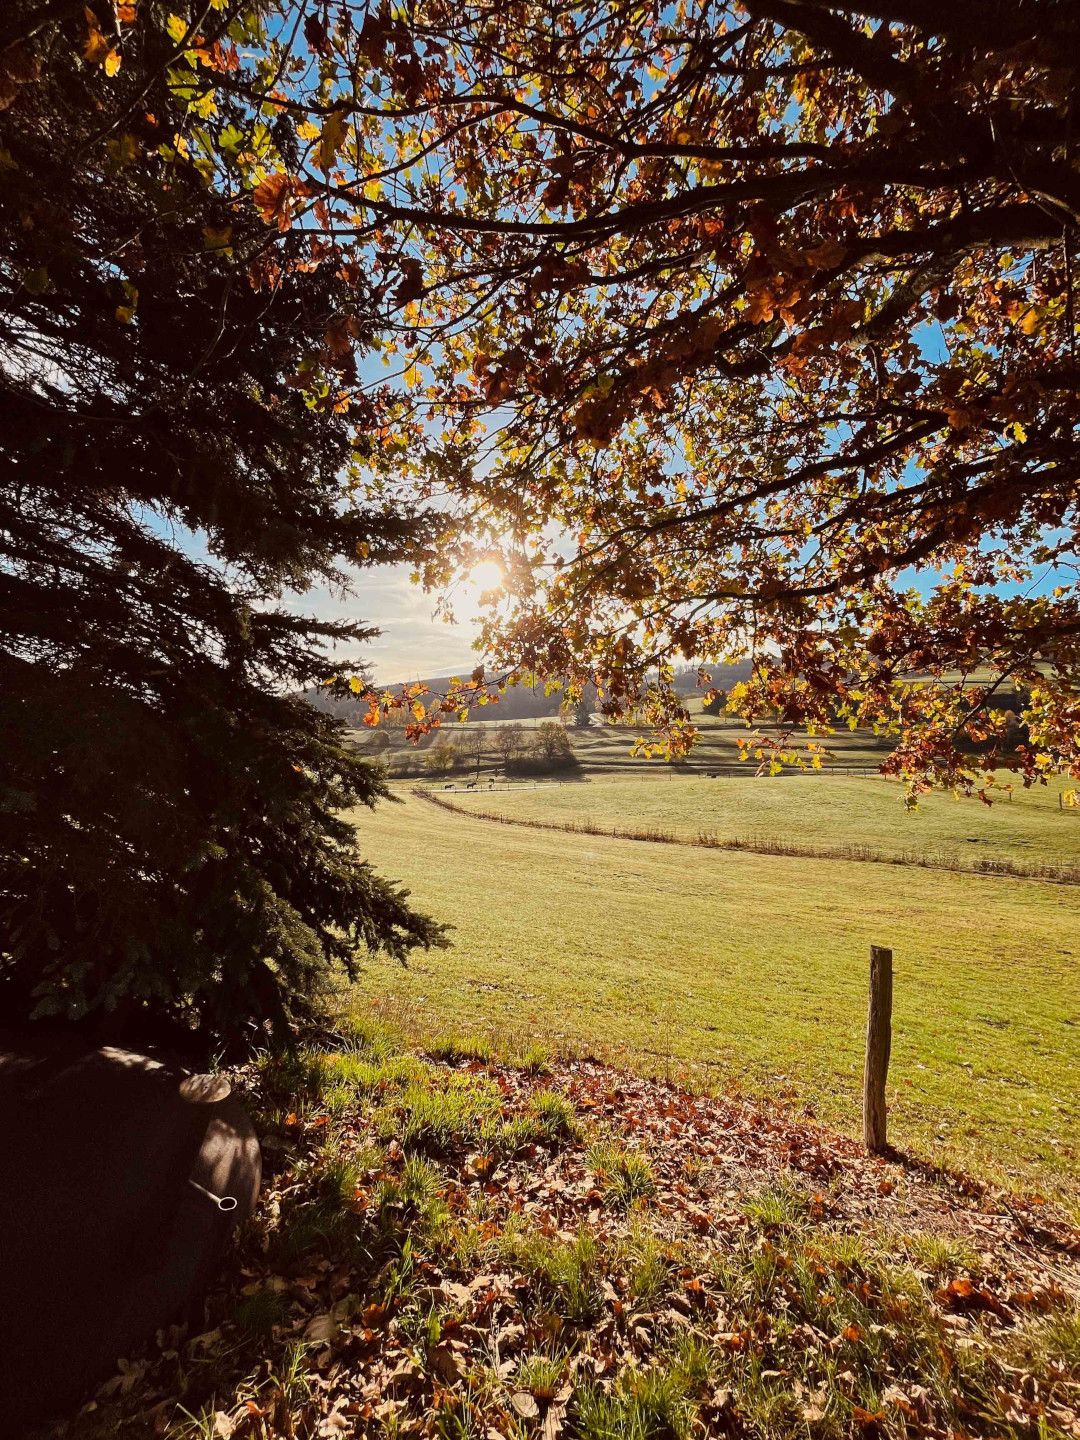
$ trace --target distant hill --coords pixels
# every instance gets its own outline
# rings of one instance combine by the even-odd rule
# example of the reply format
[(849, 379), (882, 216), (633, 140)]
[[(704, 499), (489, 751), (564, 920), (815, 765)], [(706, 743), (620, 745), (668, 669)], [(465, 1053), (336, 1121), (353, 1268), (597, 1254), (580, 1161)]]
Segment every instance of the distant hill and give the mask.
[[(546, 694), (542, 685), (533, 688), (519, 685), (509, 689), (500, 699), (497, 705), (477, 709), (470, 718), (476, 721), (512, 721), (558, 717), (562, 702), (562, 692)], [(360, 725), (367, 706), (353, 697), (337, 698), (316, 687), (305, 692), (305, 698), (320, 711), (334, 715), (352, 725)], [(749, 678), (751, 664), (747, 661), (735, 665), (711, 667), (713, 684), (720, 689), (730, 689), (734, 684)], [(687, 696), (699, 693), (696, 670), (688, 668), (676, 676), (676, 691)], [(453, 677), (445, 675), (426, 678), (421, 681), (432, 693), (445, 693)], [(595, 703), (595, 689), (591, 686), (586, 689), (586, 703)], [(396, 684), (386, 688), (394, 690), (400, 687)]]

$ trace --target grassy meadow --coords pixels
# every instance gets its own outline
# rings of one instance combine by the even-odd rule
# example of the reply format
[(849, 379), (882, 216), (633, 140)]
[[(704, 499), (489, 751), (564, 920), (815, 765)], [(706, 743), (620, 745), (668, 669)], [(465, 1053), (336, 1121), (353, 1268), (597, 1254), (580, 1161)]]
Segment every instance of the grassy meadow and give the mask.
[(724, 840), (780, 840), (829, 849), (861, 845), (886, 856), (928, 855), (967, 864), (980, 859), (1080, 866), (1080, 811), (1059, 809), (1063, 780), (1025, 790), (1020, 785), (988, 807), (977, 799), (937, 792), (921, 798), (914, 812), (903, 809), (900, 784), (876, 778), (806, 776), (706, 778), (669, 771), (624, 778), (595, 778), (585, 782), (464, 792), (453, 803), (507, 817), (565, 824), (588, 822), (602, 827), (656, 829), (687, 840), (703, 836)]
[[(500, 825), (438, 810), (401, 788), (402, 803), (359, 815), (361, 846), (384, 873), (406, 883), (422, 906), (454, 926), (450, 949), (416, 957), (407, 968), (379, 959), (365, 961), (355, 997), (362, 1006), (373, 1002), (423, 1037), (453, 1031), (536, 1038), (573, 1053), (593, 1053), (646, 1072), (686, 1075), (695, 1085), (772, 1097), (852, 1134), (858, 1127), (868, 948), (871, 942), (893, 946), (896, 962), (891, 1130), (895, 1143), (921, 1156), (1021, 1187), (1077, 1193), (1080, 1165), (1075, 1137), (1080, 1129), (1080, 891), (1077, 887), (898, 866), (702, 850)], [(731, 824), (762, 825), (761, 797), (776, 795), (775, 824), (803, 785), (815, 806), (828, 789), (855, 781), (710, 782), (709, 795), (731, 793)], [(686, 782), (643, 780), (635, 783), (635, 806), (652, 805), (657, 822), (697, 824)], [(581, 785), (498, 799), (560, 807), (602, 805), (606, 787)], [(902, 835), (907, 821), (895, 788), (867, 782), (894, 810), (868, 810), (867, 824)], [(925, 813), (931, 818), (953, 803), (939, 798)], [(1019, 799), (1001, 813), (1026, 814)]]

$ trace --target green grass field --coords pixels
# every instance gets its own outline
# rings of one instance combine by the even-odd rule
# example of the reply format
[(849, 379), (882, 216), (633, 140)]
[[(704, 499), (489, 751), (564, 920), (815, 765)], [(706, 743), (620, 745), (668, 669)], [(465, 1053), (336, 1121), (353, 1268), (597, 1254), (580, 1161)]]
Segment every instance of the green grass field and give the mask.
[[(1080, 1126), (1080, 892), (1076, 887), (855, 862), (809, 861), (529, 830), (448, 814), (408, 795), (404, 803), (359, 816), (361, 847), (382, 872), (409, 885), (418, 904), (454, 925), (452, 949), (416, 957), (407, 970), (383, 960), (366, 961), (357, 996), (379, 1003), (422, 1035), (479, 1028), (517, 1041), (532, 1036), (648, 1071), (685, 1075), (699, 1085), (775, 1097), (845, 1131), (857, 1131), (869, 944), (892, 945), (897, 962), (891, 1095), (893, 1139), (926, 1159), (957, 1165), (1010, 1184), (1077, 1193), (1080, 1167), (1075, 1136)], [(750, 824), (760, 783), (746, 780), (743, 809)], [(590, 787), (577, 786), (560, 793), (582, 806)], [(895, 826), (905, 824), (897, 793), (882, 786), (896, 804)], [(822, 780), (775, 783), (782, 796), (789, 784), (847, 784)], [(678, 795), (678, 780), (655, 787)]]
[(825, 848), (862, 845), (889, 856), (928, 854), (968, 864), (978, 859), (1009, 860), (1021, 864), (1080, 865), (1080, 811), (1058, 809), (1064, 781), (1026, 790), (1016, 786), (1011, 801), (1003, 797), (989, 807), (976, 798), (937, 793), (922, 798), (915, 812), (903, 809), (900, 784), (873, 778), (786, 775), (775, 778), (719, 778), (712, 780), (660, 771), (651, 775), (453, 795), (454, 803), (519, 819), (575, 824), (584, 821), (616, 829), (655, 828), (689, 840), (704, 834), (723, 839), (777, 839)]

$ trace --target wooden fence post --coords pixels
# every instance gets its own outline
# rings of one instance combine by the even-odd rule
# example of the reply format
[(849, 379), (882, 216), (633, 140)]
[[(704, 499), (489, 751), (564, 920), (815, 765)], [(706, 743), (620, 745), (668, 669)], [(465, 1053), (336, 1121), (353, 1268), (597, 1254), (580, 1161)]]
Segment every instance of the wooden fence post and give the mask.
[(870, 951), (870, 985), (864, 1078), (863, 1111), (863, 1126), (864, 1142), (869, 1153), (879, 1154), (887, 1150), (887, 1111), (885, 1094), (891, 1047), (891, 1025), (893, 974), (893, 957), (891, 949), (872, 945)]

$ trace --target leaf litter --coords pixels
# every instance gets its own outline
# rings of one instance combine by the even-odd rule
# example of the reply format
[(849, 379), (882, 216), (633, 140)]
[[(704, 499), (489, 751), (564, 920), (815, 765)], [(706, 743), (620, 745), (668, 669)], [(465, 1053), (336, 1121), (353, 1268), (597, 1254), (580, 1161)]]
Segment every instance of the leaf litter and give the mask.
[(1041, 1197), (1020, 1197), (911, 1160), (867, 1158), (856, 1142), (757, 1103), (702, 1096), (587, 1059), (522, 1069), (490, 1060), (360, 1059), (315, 1052), (302, 1067), (272, 1061), (237, 1073), (264, 1135), (265, 1193), (195, 1331), (172, 1327), (146, 1356), (124, 1358), (118, 1374), (59, 1436), (235, 1437), (420, 1436), (558, 1440), (689, 1440), (693, 1436), (1080, 1436), (1080, 1234)]

